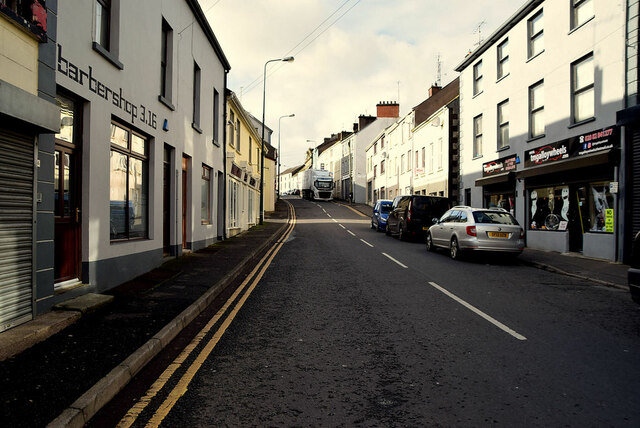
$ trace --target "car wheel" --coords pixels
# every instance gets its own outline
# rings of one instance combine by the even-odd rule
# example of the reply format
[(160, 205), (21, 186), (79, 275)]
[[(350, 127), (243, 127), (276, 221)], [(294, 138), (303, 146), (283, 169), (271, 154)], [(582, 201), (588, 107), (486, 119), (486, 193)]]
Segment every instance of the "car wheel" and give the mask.
[(391, 236), (390, 226), (388, 222), (385, 230), (385, 233), (387, 236)]
[(454, 237), (451, 239), (450, 250), (450, 257), (455, 260), (458, 260), (460, 257), (460, 251), (457, 239), (458, 238)]
[(426, 236), (426, 249), (431, 252), (435, 250), (433, 243), (432, 238), (430, 233), (427, 233)]
[(376, 229), (376, 227), (373, 222), (372, 220), (371, 225), (371, 229)]

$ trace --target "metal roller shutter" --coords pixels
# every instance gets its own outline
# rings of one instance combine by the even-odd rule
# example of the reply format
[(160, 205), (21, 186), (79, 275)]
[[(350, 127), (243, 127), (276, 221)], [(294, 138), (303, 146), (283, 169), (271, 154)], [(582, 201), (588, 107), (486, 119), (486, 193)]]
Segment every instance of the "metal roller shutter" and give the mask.
[(631, 202), (632, 224), (633, 237), (640, 229), (640, 128), (635, 128), (632, 132), (632, 152), (631, 181)]
[(32, 297), (33, 259), (33, 217), (34, 155), (34, 138), (0, 128), (0, 332), (32, 319), (33, 309)]

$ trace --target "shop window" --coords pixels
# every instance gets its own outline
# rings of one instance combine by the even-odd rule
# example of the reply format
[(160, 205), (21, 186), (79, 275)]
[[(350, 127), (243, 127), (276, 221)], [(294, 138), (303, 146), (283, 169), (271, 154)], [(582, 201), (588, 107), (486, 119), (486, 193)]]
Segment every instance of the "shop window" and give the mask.
[(239, 186), (237, 181), (229, 179), (229, 227), (234, 228), (238, 227), (238, 200)]
[(544, 37), (543, 21), (543, 12), (541, 9), (538, 13), (528, 20), (528, 58), (531, 58), (541, 53), (544, 49), (544, 42), (543, 35)]
[(483, 78), (482, 71), (482, 61), (477, 62), (473, 67), (473, 76), (474, 80), (473, 85), (473, 94), (474, 96), (482, 92), (482, 82)]
[(205, 165), (202, 166), (201, 197), (201, 224), (210, 224), (211, 222), (211, 168)]
[(497, 78), (498, 80), (506, 76), (509, 72), (509, 64), (508, 43), (508, 39), (505, 39), (497, 48), (497, 56), (498, 60), (497, 69)]
[(544, 113), (544, 81), (540, 81), (529, 88), (529, 126), (530, 138), (535, 138), (544, 136), (545, 132)]
[(120, 125), (111, 123), (110, 177), (110, 240), (124, 240), (140, 238), (146, 238), (148, 234), (148, 145), (147, 139), (131, 130)]
[(609, 192), (609, 182), (590, 183), (590, 191), (587, 198), (588, 202), (588, 214), (590, 222), (590, 227), (587, 231), (594, 232), (608, 232), (612, 233), (614, 229), (613, 219), (614, 199), (613, 195)]
[(572, 8), (571, 25), (571, 29), (574, 29), (582, 25), (587, 22), (594, 17), (594, 4), (593, 0), (572, 0)]
[(595, 117), (595, 110), (594, 106), (595, 102), (594, 77), (593, 52), (587, 55), (571, 65), (572, 72), (571, 76), (572, 88), (572, 123), (578, 123)]
[(508, 147), (509, 143), (509, 113), (508, 115), (509, 100), (506, 100), (499, 104), (497, 108), (498, 126), (498, 136), (497, 149), (499, 150)]
[(530, 214), (529, 229), (534, 230), (540, 230), (563, 231), (567, 229), (569, 218), (570, 199), (568, 186), (560, 186), (558, 187), (552, 187), (538, 188), (530, 191)]
[(515, 198), (513, 193), (508, 194), (491, 194), (485, 196), (485, 207), (490, 208), (500, 208), (505, 210), (515, 216)]
[(473, 153), (473, 158), (476, 158), (482, 156), (482, 115), (480, 115), (475, 117), (473, 122), (474, 130)]

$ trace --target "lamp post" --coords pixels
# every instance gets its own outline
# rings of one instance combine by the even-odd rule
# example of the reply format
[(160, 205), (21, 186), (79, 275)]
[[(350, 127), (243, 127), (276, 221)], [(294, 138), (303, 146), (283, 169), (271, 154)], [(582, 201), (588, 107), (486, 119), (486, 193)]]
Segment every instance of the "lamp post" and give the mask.
[(280, 166), (281, 164), (280, 159), (281, 161), (280, 143), (281, 137), (280, 139), (281, 133), (281, 120), (282, 118), (293, 117), (296, 115), (294, 114), (289, 114), (291, 115), (286, 115), (282, 116), (279, 118), (278, 129), (278, 142), (277, 165), (277, 193), (276, 197), (278, 201), (280, 198)]
[(264, 162), (265, 158), (264, 151), (265, 147), (264, 144), (265, 122), (265, 111), (266, 89), (266, 73), (267, 65), (271, 62), (277, 62), (281, 61), (286, 62), (294, 62), (294, 56), (290, 56), (288, 57), (269, 60), (264, 64), (263, 83), (263, 98), (262, 121), (262, 133), (261, 137), (262, 141), (261, 160), (260, 169), (260, 211), (259, 224), (262, 225), (264, 221)]

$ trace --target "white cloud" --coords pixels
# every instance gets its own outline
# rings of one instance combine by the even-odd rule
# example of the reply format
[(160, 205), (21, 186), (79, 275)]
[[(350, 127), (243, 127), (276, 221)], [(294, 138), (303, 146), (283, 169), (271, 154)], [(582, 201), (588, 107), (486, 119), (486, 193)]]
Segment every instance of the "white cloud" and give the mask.
[[(356, 4), (345, 16), (296, 56), (294, 63), (274, 63), (269, 65), (266, 89), (266, 124), (274, 130), (273, 143), (277, 145), (278, 117), (292, 113), (297, 117), (282, 119), (282, 165), (287, 167), (303, 163), (305, 149), (314, 144), (305, 141), (310, 138), (320, 144), (323, 138), (342, 130), (350, 130), (360, 114), (375, 115), (377, 102), (398, 100), (398, 80), (400, 84), (400, 107), (402, 115), (426, 98), (428, 89), (436, 79), (436, 57), (439, 52), (442, 62), (442, 83), (446, 84), (458, 76), (454, 69), (479, 39), (474, 30), (481, 21), (487, 21), (482, 27), (482, 37), (487, 37), (517, 10), (526, 0), (451, 0), (447, 1), (401, 0), (350, 0), (329, 22)], [(284, 56), (346, 0), (199, 0), (232, 67), (228, 83), (229, 88), (242, 96), (243, 106), (259, 119), (262, 115), (262, 83), (247, 92), (243, 89), (262, 76), (265, 61)], [(293, 51), (299, 51), (310, 39)], [(217, 1), (216, 5), (207, 11)]]

